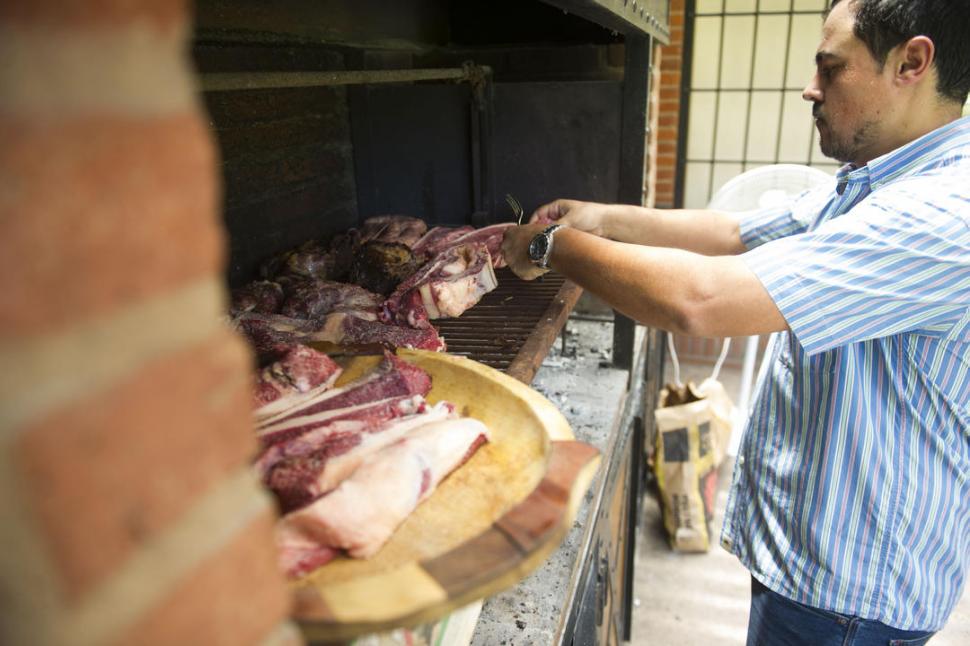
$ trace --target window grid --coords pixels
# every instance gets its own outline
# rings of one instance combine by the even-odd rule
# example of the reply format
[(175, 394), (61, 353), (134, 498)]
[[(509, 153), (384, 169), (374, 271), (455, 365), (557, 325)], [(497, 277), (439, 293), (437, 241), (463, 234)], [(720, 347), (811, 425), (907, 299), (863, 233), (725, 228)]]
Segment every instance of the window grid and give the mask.
[[(697, 11), (697, 0), (687, 0), (686, 23), (691, 33), (685, 40), (691, 43), (684, 66), (681, 93), (681, 109), (690, 110), (692, 94), (713, 96), (713, 114), (710, 121), (711, 137), (708, 156), (687, 155), (691, 126), (688, 119), (683, 119), (678, 142), (678, 176), (675, 199), (677, 205), (683, 207), (685, 203), (688, 163), (697, 171), (700, 165), (706, 165), (706, 178), (694, 177), (694, 181), (704, 181), (705, 205), (720, 185), (715, 185), (720, 170), (727, 165), (739, 165), (742, 172), (757, 166), (782, 163), (797, 163), (833, 171), (840, 165), (836, 162), (816, 161), (820, 157), (815, 150), (817, 143), (813, 121), (806, 109), (805, 126), (809, 143), (803, 157), (789, 150), (783, 150), (786, 117), (792, 118), (788, 104), (793, 92), (801, 93), (804, 86), (790, 86), (789, 65), (792, 60), (792, 35), (797, 16), (823, 16), (826, 2), (819, 2), (820, 7), (811, 9), (796, 8), (796, 0), (788, 0), (788, 10), (770, 9), (762, 10), (762, 0), (755, 0), (754, 11), (725, 11), (725, 3), (720, 3), (720, 11), (705, 10)], [(749, 50), (747, 87), (724, 87), (725, 39), (728, 18), (753, 17), (752, 35), (753, 41)], [(762, 18), (767, 16), (786, 16), (787, 22), (780, 82), (776, 86), (768, 85), (755, 87), (759, 46), (764, 46), (763, 35), (759, 33)], [(698, 18), (715, 18), (719, 21), (717, 53), (716, 72), (713, 76), (715, 87), (693, 88), (692, 83), (695, 44), (693, 34)], [(722, 118), (722, 95), (745, 94), (744, 107), (743, 134), (740, 144), (741, 155), (723, 155), (718, 149), (718, 133)], [(752, 154), (752, 129), (757, 128), (752, 102), (756, 94), (778, 96), (777, 119), (774, 130), (774, 156), (766, 160), (763, 154)], [(811, 56), (811, 52), (805, 52), (804, 56)], [(697, 188), (692, 186), (695, 197)]]

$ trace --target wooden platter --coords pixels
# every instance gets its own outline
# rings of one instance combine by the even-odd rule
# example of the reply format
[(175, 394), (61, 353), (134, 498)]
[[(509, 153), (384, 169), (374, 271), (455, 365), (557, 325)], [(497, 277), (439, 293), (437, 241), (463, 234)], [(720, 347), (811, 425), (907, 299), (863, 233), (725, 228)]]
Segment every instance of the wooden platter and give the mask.
[[(369, 559), (338, 558), (294, 583), (295, 615), (309, 642), (339, 642), (364, 634), (431, 621), (455, 609), (513, 585), (539, 566), (561, 542), (599, 465), (598, 450), (575, 440), (567, 421), (549, 401), (524, 384), (503, 373), (463, 357), (418, 350), (398, 350), (398, 356), (427, 370), (434, 379), (429, 401), (447, 400), (456, 404), (461, 414), (479, 419), (489, 427), (492, 438), (468, 462), (443, 481), (435, 493), (412, 513), (381, 551)], [(362, 374), (379, 363), (379, 356), (350, 357), (338, 385)]]

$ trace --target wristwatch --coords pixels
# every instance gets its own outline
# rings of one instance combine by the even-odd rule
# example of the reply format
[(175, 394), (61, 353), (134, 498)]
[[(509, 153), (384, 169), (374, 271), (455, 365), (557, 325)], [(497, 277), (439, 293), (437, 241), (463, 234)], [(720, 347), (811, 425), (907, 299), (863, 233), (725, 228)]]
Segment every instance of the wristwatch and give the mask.
[(537, 266), (544, 269), (548, 269), (553, 243), (553, 234), (563, 226), (555, 223), (534, 236), (529, 245), (528, 250), (529, 259)]

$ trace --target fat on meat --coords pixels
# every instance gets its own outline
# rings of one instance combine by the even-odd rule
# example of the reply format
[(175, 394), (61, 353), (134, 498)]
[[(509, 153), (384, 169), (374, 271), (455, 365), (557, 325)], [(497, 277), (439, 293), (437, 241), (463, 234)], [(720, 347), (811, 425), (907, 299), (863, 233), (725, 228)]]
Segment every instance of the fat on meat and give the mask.
[[(296, 454), (279, 461), (264, 474), (264, 481), (277, 497), (282, 511), (287, 512), (301, 507), (330, 492), (352, 473), (372, 454), (398, 441), (413, 430), (433, 422), (454, 417), (454, 407), (445, 401), (432, 406), (424, 406), (416, 412), (375, 425), (369, 420), (343, 420), (313, 431), (285, 445)], [(327, 438), (321, 441), (317, 436), (325, 433)]]
[(422, 219), (401, 215), (383, 215), (367, 218), (359, 230), (362, 242), (373, 240), (384, 242), (404, 244), (411, 248), (427, 231), (427, 225)]
[(469, 243), (447, 248), (430, 261), (408, 280), (404, 281), (384, 303), (381, 314), (381, 321), (396, 322), (416, 328), (431, 329), (429, 319), (450, 318), (457, 317), (474, 305), (487, 293), (497, 287), (497, 280), (494, 273), (489, 252), (484, 243)]
[(428, 424), (414, 430), (404, 438), (368, 457), (349, 478), (345, 479), (336, 489), (307, 506), (283, 516), (277, 526), (277, 539), (281, 554), (280, 563), (292, 577), (307, 572), (299, 564), (312, 559), (307, 553), (315, 553), (307, 547), (315, 543), (321, 551), (344, 549), (351, 557), (366, 558), (379, 551), (396, 529), (419, 504), (430, 496), (442, 479), (467, 460), (488, 437), (487, 428), (479, 421), (467, 417)]
[(452, 245), (474, 244), (472, 243), (484, 244), (488, 249), (490, 255), (493, 268), (500, 268), (508, 266), (501, 251), (502, 243), (504, 239), (504, 234), (507, 229), (516, 225), (515, 223), (509, 222), (492, 225), (474, 230), (463, 235), (453, 240)]
[(412, 246), (413, 253), (417, 256), (422, 256), (429, 259), (432, 258), (440, 252), (453, 245), (454, 240), (462, 236), (475, 230), (472, 226), (451, 227), (441, 226), (430, 228), (427, 233)]
[(384, 357), (376, 369), (349, 383), (338, 388), (334, 388), (310, 398), (303, 398), (290, 407), (267, 414), (262, 411), (257, 411), (258, 427), (264, 432), (272, 424), (300, 416), (306, 416), (330, 410), (335, 410), (397, 396), (408, 395), (427, 395), (431, 388), (431, 376), (421, 368), (405, 361), (386, 351)]
[(318, 319), (334, 312), (365, 312), (376, 313), (384, 297), (354, 284), (309, 279), (296, 282), (288, 286), (286, 298), (281, 305), (280, 313), (288, 317), (302, 319)]
[(367, 317), (359, 316), (357, 312), (337, 312), (326, 317), (323, 327), (309, 336), (313, 340), (326, 341), (339, 345), (347, 346), (379, 344), (391, 348), (401, 347), (437, 351), (445, 351), (446, 343), (433, 327), (426, 326), (421, 329), (397, 324), (393, 321), (373, 320), (377, 317), (369, 312)]
[(262, 451), (254, 463), (262, 473), (283, 458), (310, 452), (325, 439), (337, 422), (351, 421), (364, 424), (365, 428), (375, 427), (389, 420), (420, 411), (426, 405), (423, 396), (409, 394), (389, 397), (379, 400), (306, 415), (300, 415), (270, 424), (257, 430), (257, 437)]
[(300, 343), (306, 344), (321, 341), (343, 346), (364, 345), (381, 345), (387, 348), (403, 347), (436, 351), (446, 350), (445, 340), (432, 328), (420, 329), (378, 321), (379, 314), (369, 311), (353, 310), (334, 312), (319, 319), (301, 319), (275, 314), (266, 315), (251, 313), (242, 314), (232, 318), (230, 324), (246, 336), (257, 355), (261, 364), (272, 360), (290, 345)]
[[(261, 370), (258, 376), (254, 391), (254, 403), (257, 410), (283, 409), (291, 406), (302, 397), (325, 391), (330, 388), (342, 372), (342, 368), (327, 355), (304, 345), (293, 345), (280, 358)], [(273, 402), (274, 407), (263, 409)]]

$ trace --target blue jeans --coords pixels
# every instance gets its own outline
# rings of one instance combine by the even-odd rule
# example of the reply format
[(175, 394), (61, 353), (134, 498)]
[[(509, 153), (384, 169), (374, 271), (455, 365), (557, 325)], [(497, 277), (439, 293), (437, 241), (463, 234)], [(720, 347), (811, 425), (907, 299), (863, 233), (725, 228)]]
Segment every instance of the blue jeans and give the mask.
[(747, 642), (747, 646), (922, 646), (933, 636), (933, 632), (900, 630), (876, 621), (863, 619), (803, 605), (788, 599), (770, 590), (752, 577), (752, 590)]

